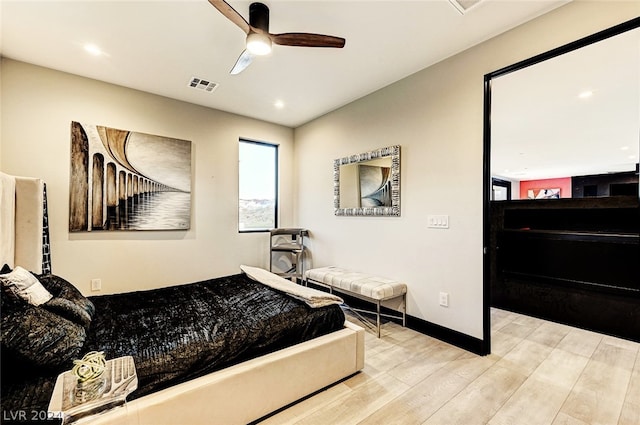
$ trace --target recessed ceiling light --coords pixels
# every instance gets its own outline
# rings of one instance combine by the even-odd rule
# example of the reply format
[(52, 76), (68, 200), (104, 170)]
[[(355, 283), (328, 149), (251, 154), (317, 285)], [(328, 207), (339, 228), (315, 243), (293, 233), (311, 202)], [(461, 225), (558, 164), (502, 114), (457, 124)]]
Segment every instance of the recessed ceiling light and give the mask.
[(628, 150), (630, 148), (627, 146), (622, 146), (620, 149), (624, 151)]
[(577, 96), (581, 99), (585, 99), (589, 98), (593, 96), (593, 91), (587, 90), (582, 92)]
[(277, 100), (274, 102), (274, 106), (278, 109), (283, 109), (285, 105), (283, 101), (281, 100)]
[(84, 50), (90, 54), (94, 56), (99, 56), (103, 54), (102, 50), (97, 46), (93, 44), (85, 44), (84, 46)]

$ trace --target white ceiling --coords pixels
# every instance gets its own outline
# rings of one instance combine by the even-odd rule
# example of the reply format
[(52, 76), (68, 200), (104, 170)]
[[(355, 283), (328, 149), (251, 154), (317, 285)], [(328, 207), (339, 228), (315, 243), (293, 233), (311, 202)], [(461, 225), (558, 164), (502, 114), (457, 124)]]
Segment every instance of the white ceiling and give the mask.
[[(527, 68), (494, 79), (492, 83), (491, 149), (492, 161), (492, 174), (514, 180), (531, 180), (634, 170), (639, 157), (640, 145), (640, 27)], [(592, 92), (590, 97), (579, 97), (584, 92)]]
[[(564, 4), (568, 0), (483, 0), (463, 15), (447, 0), (382, 1), (348, 0), (270, 0), (270, 32), (313, 32), (345, 37), (345, 49), (333, 49), (275, 46), (270, 56), (257, 58), (249, 68), (237, 76), (229, 76), (229, 71), (244, 48), (244, 33), (219, 13), (207, 0), (123, 1), (0, 0), (0, 53), (5, 57), (259, 119), (292, 127), (300, 125)], [(219, 83), (219, 87), (211, 93), (187, 87), (192, 76)], [(229, 0), (230, 5), (248, 19), (249, 1)], [(105, 53), (100, 56), (91, 56), (83, 50), (84, 43), (94, 43)], [(285, 104), (282, 109), (275, 108), (274, 103), (279, 100)]]

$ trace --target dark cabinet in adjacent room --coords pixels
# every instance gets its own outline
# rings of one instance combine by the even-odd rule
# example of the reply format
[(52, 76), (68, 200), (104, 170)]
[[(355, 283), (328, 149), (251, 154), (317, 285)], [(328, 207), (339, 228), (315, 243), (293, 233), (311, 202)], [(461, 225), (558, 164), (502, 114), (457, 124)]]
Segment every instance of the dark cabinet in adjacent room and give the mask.
[(493, 306), (638, 341), (640, 336), (640, 201), (637, 195), (598, 198), (504, 201), (491, 203), (491, 301)]
[(572, 198), (595, 197), (624, 196), (638, 196), (639, 191), (638, 178), (638, 170), (634, 171), (581, 176), (572, 177)]

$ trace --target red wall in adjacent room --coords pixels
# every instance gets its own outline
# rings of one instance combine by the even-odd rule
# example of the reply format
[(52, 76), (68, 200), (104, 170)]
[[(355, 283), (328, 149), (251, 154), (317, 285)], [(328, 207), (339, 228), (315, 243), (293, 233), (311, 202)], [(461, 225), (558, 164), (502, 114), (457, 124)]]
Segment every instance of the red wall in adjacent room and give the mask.
[(520, 199), (527, 199), (528, 191), (530, 189), (553, 189), (560, 188), (560, 198), (572, 198), (572, 186), (571, 177), (567, 177), (565, 178), (545, 179), (541, 180), (521, 181), (520, 184)]

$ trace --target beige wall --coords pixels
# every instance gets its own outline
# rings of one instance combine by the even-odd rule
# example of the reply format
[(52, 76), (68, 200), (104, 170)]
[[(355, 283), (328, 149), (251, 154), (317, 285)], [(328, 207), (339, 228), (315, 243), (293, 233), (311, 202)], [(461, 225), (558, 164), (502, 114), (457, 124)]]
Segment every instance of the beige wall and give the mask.
[[(490, 72), (635, 17), (640, 13), (638, 2), (583, 2), (579, 0), (400, 81), (295, 130), (296, 162), (299, 166), (297, 215), (299, 225), (310, 228), (313, 266), (336, 265), (374, 273), (401, 280), (408, 284), (408, 314), (483, 339), (483, 220), (482, 216), (483, 196), (483, 76)], [(401, 218), (337, 217), (333, 214), (332, 163), (333, 159), (395, 144), (401, 144)], [(430, 214), (449, 214), (450, 229), (427, 229), (425, 217)], [(438, 306), (438, 296), (441, 291), (450, 294), (449, 308)]]
[[(291, 163), (293, 156), (293, 131), (289, 128), (242, 117), (11, 60), (3, 59), (1, 67), (2, 81), (1, 151), (0, 168), (5, 173), (40, 177), (46, 181), (50, 208), (53, 271), (75, 283), (85, 293), (90, 294), (90, 279), (102, 278), (103, 294), (170, 285), (239, 272), (240, 263), (268, 266), (268, 238), (266, 234), (239, 234), (237, 230), (238, 166), (238, 138), (243, 137), (280, 144), (281, 181), (280, 188), (281, 224), (292, 225), (293, 176)], [(70, 121), (77, 121), (192, 141), (192, 221), (190, 231), (99, 232), (68, 233), (70, 146)]]
[[(237, 234), (237, 141), (239, 136), (281, 144), (280, 224), (305, 226), (311, 230), (311, 260), (314, 266), (334, 264), (405, 280), (409, 286), (409, 314), (482, 339), (482, 115), (484, 74), (639, 15), (638, 2), (575, 2), (346, 106), (295, 130), (58, 72), (4, 59), (1, 66), (0, 169), (8, 173), (43, 177), (48, 183), (54, 272), (70, 279), (88, 294), (90, 278), (102, 278), (104, 293), (155, 287), (233, 273), (241, 263), (268, 265), (266, 234)], [(193, 141), (193, 183), (192, 230), (185, 232), (148, 232), (68, 233), (69, 127), (72, 120), (185, 139)], [(402, 145), (402, 216), (394, 218), (335, 217), (333, 213), (332, 162), (336, 158), (394, 144)], [(425, 218), (429, 214), (449, 214), (450, 230), (427, 229)], [(438, 307), (438, 292), (450, 293), (450, 308)]]

